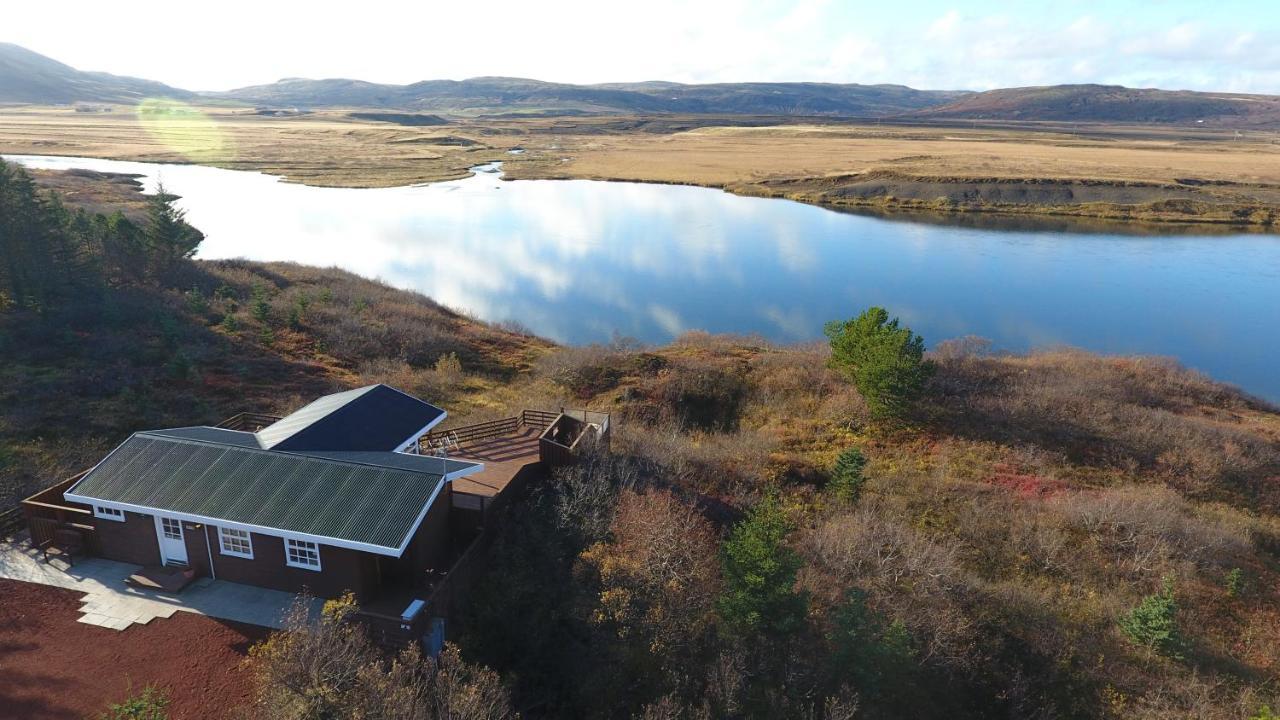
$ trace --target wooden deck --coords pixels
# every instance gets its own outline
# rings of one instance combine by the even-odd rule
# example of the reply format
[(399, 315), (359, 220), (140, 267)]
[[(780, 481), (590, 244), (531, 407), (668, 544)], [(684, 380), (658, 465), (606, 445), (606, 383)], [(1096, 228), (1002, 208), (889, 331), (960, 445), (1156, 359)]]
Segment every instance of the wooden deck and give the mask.
[(454, 459), (484, 462), (484, 469), (477, 473), (453, 480), (453, 492), (467, 493), (491, 498), (497, 496), (526, 466), (540, 462), (538, 437), (542, 428), (523, 426), (508, 434), (460, 444), (450, 455)]

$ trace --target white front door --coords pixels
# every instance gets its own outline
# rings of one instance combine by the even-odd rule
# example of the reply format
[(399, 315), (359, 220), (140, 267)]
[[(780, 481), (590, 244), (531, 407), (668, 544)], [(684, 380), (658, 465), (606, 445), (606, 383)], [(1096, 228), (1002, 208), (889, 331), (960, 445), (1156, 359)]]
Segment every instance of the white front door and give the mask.
[(163, 564), (177, 563), (184, 564), (188, 563), (188, 558), (181, 521), (176, 519), (157, 516), (155, 520), (162, 560)]

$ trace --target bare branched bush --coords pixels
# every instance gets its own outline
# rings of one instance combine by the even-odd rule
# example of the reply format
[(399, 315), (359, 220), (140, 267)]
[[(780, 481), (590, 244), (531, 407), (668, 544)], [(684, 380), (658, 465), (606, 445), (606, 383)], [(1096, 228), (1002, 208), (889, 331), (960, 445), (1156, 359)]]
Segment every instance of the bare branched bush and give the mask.
[(259, 690), (254, 717), (270, 720), (311, 720), (317, 718), (350, 718), (354, 720), (501, 720), (514, 717), (508, 694), (496, 672), (464, 663), (455, 647), (448, 644), (437, 659), (423, 658), (415, 644), (392, 658), (371, 643), (362, 626), (353, 620), (357, 607), (350, 595), (339, 601), (327, 603), (320, 619), (310, 617), (310, 598), (302, 596), (288, 610), (281, 630), (251, 649), (249, 664)]
[(629, 353), (612, 346), (597, 344), (561, 348), (541, 359), (538, 365), (538, 372), (565, 388), (576, 398), (587, 399), (616, 387), (627, 371), (629, 363)]
[(761, 469), (768, 464), (770, 455), (779, 445), (775, 437), (743, 429), (731, 434), (686, 432), (673, 422), (652, 426), (618, 425), (612, 441), (616, 452), (639, 458), (658, 470), (667, 482), (701, 493), (751, 497), (757, 492)]
[(1194, 516), (1187, 502), (1171, 489), (1153, 487), (1121, 487), (1090, 493), (1075, 493), (1057, 499), (1057, 509), (1066, 524), (1081, 531), (1094, 541), (1132, 578), (1157, 576), (1170, 572), (1174, 563), (1183, 562), (1198, 566), (1207, 564), (1230, 567), (1249, 551), (1248, 538), (1242, 538), (1211, 520)]
[(817, 527), (810, 538), (810, 553), (819, 567), (845, 584), (864, 588), (894, 617), (903, 621), (922, 642), (921, 657), (959, 666), (970, 663), (975, 630), (974, 621), (964, 604), (969, 594), (969, 581), (957, 556), (956, 548), (939, 538), (924, 535), (909, 527), (885, 518), (869, 507), (855, 512), (833, 516)]
[(1162, 358), (1101, 357), (1072, 349), (1018, 356), (979, 356), (950, 352), (937, 355), (939, 369), (929, 389), (941, 412), (932, 420), (951, 433), (1009, 444), (1031, 444), (1062, 454), (1073, 463), (1105, 467), (1127, 473), (1156, 473), (1171, 485), (1198, 496), (1280, 508), (1280, 498), (1267, 480), (1280, 474), (1280, 443), (1246, 420), (1248, 414), (1267, 410), (1269, 405)]
[(689, 662), (708, 642), (714, 615), (714, 603), (720, 583), (716, 533), (708, 521), (669, 492), (656, 490), (643, 493), (626, 490), (620, 494), (608, 541), (593, 545), (580, 555), (581, 571), (598, 591), (591, 621), (632, 650), (628, 661), (641, 667), (655, 664), (677, 685), (686, 684)]

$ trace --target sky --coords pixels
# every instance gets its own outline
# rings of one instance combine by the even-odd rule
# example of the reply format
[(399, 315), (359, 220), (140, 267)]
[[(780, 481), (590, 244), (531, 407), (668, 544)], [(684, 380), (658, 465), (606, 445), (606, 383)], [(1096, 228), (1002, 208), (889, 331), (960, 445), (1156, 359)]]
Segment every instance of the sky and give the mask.
[(194, 2), (44, 0), (4, 3), (0, 40), (16, 43), (81, 69), (144, 77), (190, 90), (221, 90), (295, 77), (342, 77), (389, 83), (499, 75), (578, 83), (665, 80), (684, 82), (784, 81), (897, 83), (923, 89), (984, 89), (1027, 85), (1092, 82), (1133, 86), (1280, 94), (1280, 1), (1274, 0), (1008, 0), (1004, 2), (809, 0), (748, 2), (732, 0), (650, 0), (623, 3), (600, 0), (383, 1), (213, 0)]

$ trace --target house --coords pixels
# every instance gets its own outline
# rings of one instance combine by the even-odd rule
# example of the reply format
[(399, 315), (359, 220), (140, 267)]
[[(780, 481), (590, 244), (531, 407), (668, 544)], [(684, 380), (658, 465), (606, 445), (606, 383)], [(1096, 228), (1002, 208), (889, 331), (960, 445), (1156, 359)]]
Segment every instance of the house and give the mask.
[(610, 414), (583, 410), (524, 410), (518, 415), (445, 430), (436, 429), (446, 411), (383, 384), (324, 396), (283, 418), (244, 412), (216, 425), (136, 432), (92, 468), (43, 489), (21, 502), (33, 550), (69, 561), (83, 554), (140, 566), (129, 582), (174, 593), (198, 576), (332, 599), (351, 590), (361, 602), (357, 614), (378, 641), (390, 646), (431, 637), (428, 648), (438, 648), (447, 621), (461, 608), (471, 583), (483, 572), (496, 527), (509, 503), (531, 483), (547, 481), (550, 468), (577, 462), (585, 454), (609, 451)]
[(79, 521), (92, 527), (94, 555), (143, 566), (176, 565), (189, 567), (196, 575), (294, 592), (306, 589), (319, 597), (333, 597), (350, 590), (363, 600), (392, 587), (417, 588), (424, 574), (449, 568), (454, 559), (449, 536), (452, 481), (481, 471), (484, 463), (419, 454), (419, 440), (446, 416), (446, 411), (383, 384), (327, 395), (254, 432), (207, 426), (137, 432), (61, 493), (66, 502), (92, 510)]

